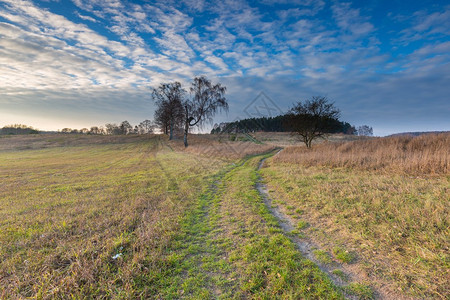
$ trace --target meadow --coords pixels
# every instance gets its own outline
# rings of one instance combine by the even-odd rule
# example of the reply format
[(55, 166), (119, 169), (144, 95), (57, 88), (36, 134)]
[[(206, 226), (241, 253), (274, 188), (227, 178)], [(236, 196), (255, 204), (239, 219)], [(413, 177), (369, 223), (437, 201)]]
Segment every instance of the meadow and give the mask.
[(8, 138), (9, 148), (16, 144), (21, 150), (11, 150), (0, 153), (0, 179), (2, 183), (0, 193), (0, 244), (1, 264), (0, 273), (2, 298), (30, 297), (41, 298), (88, 297), (127, 297), (135, 294), (137, 282), (135, 278), (145, 273), (154, 275), (162, 272), (165, 260), (162, 254), (169, 243), (185, 210), (194, 203), (185, 200), (196, 198), (207, 183), (205, 179), (222, 167), (223, 163), (190, 156), (179, 156), (165, 148), (159, 137), (147, 138), (74, 137), (48, 136), (36, 146), (36, 138), (31, 138), (29, 146), (23, 148), (23, 138)]
[[(214, 299), (368, 299), (390, 295), (394, 298), (448, 298), (449, 243), (448, 204), (449, 175), (448, 135), (412, 138), (377, 139), (319, 144), (310, 151), (298, 145), (288, 136), (255, 136), (263, 143), (205, 135), (192, 136), (191, 145), (185, 149), (181, 140), (170, 141), (160, 135), (100, 136), (78, 135), (33, 135), (0, 137), (0, 299), (65, 299), (69, 298), (128, 299)], [(255, 187), (262, 181), (267, 186), (274, 205), (296, 222), (297, 230), (287, 233)], [(295, 243), (297, 238), (314, 241), (319, 247), (315, 252), (318, 260), (312, 261), (304, 256)], [(333, 277), (323, 271), (320, 261), (333, 266)], [(390, 293), (379, 293), (386, 288)]]
[[(270, 151), (272, 146), (235, 144), (241, 157), (226, 158), (226, 150), (212, 158), (208, 153), (210, 145), (206, 139), (201, 147), (193, 147), (188, 151), (175, 150), (183, 147), (160, 136), (142, 137), (60, 136), (5, 137), (1, 140), (3, 149), (0, 154), (0, 264), (0, 295), (2, 299), (33, 298), (39, 299), (88, 298), (207, 298), (211, 297), (234, 298), (257, 298), (272, 295), (298, 295), (308, 293), (340, 298), (341, 294), (313, 264), (302, 259), (288, 239), (275, 229), (277, 225), (264, 210), (252, 185), (256, 179), (254, 165), (259, 153)], [(291, 279), (306, 273), (320, 280), (309, 285), (309, 277), (291, 283)], [(265, 256), (259, 256), (261, 247)], [(280, 242), (287, 247), (278, 247)]]
[(296, 216), (301, 224), (310, 225), (301, 232), (317, 242), (331, 259), (342, 262), (342, 253), (349, 253), (349, 262), (363, 269), (363, 275), (375, 286), (385, 286), (411, 297), (444, 299), (449, 297), (449, 261), (450, 154), (450, 134), (390, 137), (338, 143), (322, 143), (310, 151), (304, 147), (294, 146), (288, 147), (268, 161), (267, 167), (263, 169), (263, 176), (277, 205), (283, 210)]

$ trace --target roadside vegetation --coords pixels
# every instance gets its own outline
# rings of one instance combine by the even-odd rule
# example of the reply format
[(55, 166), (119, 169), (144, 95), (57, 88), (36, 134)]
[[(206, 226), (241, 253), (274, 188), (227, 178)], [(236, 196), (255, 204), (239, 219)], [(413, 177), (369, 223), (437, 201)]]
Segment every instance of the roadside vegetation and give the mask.
[[(450, 185), (450, 134), (406, 136), (370, 139), (341, 143), (324, 143), (309, 149), (297, 146), (289, 147), (268, 161), (262, 173), (271, 195), (285, 211), (301, 211), (301, 220), (311, 225), (301, 231), (322, 246), (317, 253), (321, 258), (325, 252), (332, 254), (334, 259), (349, 264), (356, 264), (364, 270), (364, 274), (376, 286), (390, 286), (391, 290), (397, 291), (420, 298), (447, 298), (450, 294), (448, 283), (450, 233), (449, 229)], [(356, 285), (352, 290), (358, 290)]]

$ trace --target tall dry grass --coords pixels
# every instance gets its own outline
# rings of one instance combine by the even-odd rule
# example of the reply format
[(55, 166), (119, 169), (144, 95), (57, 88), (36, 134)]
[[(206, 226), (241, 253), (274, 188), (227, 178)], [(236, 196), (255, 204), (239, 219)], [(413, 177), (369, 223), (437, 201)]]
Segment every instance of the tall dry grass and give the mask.
[(339, 143), (324, 143), (314, 146), (311, 150), (301, 146), (293, 146), (287, 148), (274, 158), (274, 162), (297, 163), (307, 166), (315, 166), (319, 165), (333, 167), (337, 167), (354, 168), (366, 170), (375, 170), (381, 172), (390, 172), (403, 173), (415, 175), (430, 174), (450, 174), (450, 133), (443, 133), (441, 134), (430, 134), (413, 137), (414, 136), (403, 136), (378, 138)]
[(448, 299), (450, 292), (448, 284), (449, 240), (449, 192), (448, 183), (450, 176), (450, 133), (416, 136), (404, 136), (368, 139), (350, 142), (317, 144), (311, 149), (295, 146), (287, 148), (274, 157), (262, 171), (265, 180), (274, 197), (283, 201), (285, 205), (302, 211), (302, 218), (311, 225), (310, 235), (331, 252), (334, 246), (342, 244), (348, 249), (354, 249), (366, 273), (376, 280), (380, 279), (409, 295), (422, 299)]

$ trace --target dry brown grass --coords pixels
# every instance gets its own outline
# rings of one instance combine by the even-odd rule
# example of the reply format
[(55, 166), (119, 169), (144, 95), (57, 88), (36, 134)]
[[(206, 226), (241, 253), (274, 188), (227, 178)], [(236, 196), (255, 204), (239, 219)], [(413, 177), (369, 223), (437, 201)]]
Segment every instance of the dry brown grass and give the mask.
[(207, 157), (229, 161), (243, 158), (247, 156), (254, 155), (269, 151), (275, 148), (273, 145), (259, 144), (247, 141), (232, 141), (212, 135), (189, 135), (189, 147), (185, 148), (181, 139), (170, 141), (169, 145), (175, 150), (193, 154), (203, 157)]
[(139, 142), (144, 142), (159, 136), (155, 135), (95, 135), (73, 134), (32, 134), (28, 135), (0, 135), (0, 151), (7, 151), (28, 150), (48, 148), (72, 146), (95, 145), (118, 144), (127, 144)]
[(309, 150), (304, 147), (289, 147), (270, 160), (262, 172), (274, 198), (293, 208), (303, 212), (302, 218), (311, 224), (310, 233), (329, 252), (336, 246), (345, 245), (346, 249), (355, 250), (365, 271), (375, 280), (380, 279), (387, 285), (393, 284), (408, 295), (423, 298), (449, 299), (450, 291), (448, 284), (449, 276), (449, 226), (450, 134), (435, 134), (415, 137), (389, 137), (342, 143), (324, 143)]
[[(256, 132), (250, 134), (263, 143), (285, 148), (291, 146), (304, 146), (304, 144), (300, 137), (300, 136), (293, 134), (289, 132)], [(320, 144), (325, 141), (334, 142), (343, 142), (368, 139), (367, 137), (351, 135), (343, 134), (332, 134), (328, 136), (327, 135), (326, 140), (322, 139), (318, 139), (313, 141), (313, 145)]]
[(355, 168), (365, 170), (373, 170), (390, 173), (392, 172), (418, 175), (425, 174), (449, 174), (450, 170), (450, 133), (444, 133), (442, 134), (433, 134), (417, 136), (418, 137), (406, 136), (379, 138), (339, 143), (324, 143), (317, 145), (311, 150), (301, 146), (293, 146), (287, 148), (275, 158), (275, 162), (294, 163), (299, 163), (304, 166), (320, 166)]

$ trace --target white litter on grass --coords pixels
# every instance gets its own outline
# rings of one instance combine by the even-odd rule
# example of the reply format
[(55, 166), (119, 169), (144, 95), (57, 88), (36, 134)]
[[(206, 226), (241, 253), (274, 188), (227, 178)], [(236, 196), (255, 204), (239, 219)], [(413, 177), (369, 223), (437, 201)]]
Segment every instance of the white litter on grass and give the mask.
[(112, 255), (112, 259), (115, 259), (113, 260), (117, 259), (123, 255), (122, 253), (119, 253), (117, 254), (113, 256)]

